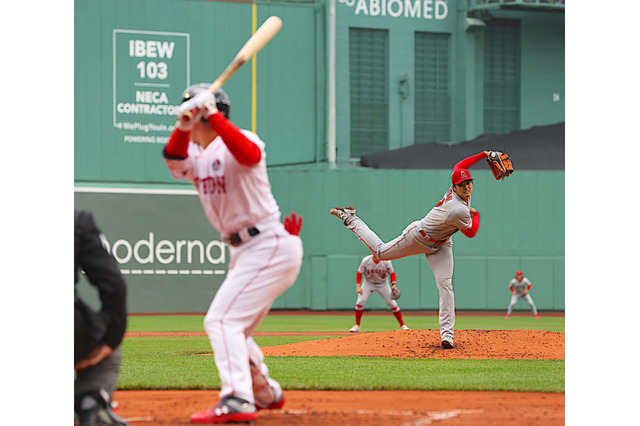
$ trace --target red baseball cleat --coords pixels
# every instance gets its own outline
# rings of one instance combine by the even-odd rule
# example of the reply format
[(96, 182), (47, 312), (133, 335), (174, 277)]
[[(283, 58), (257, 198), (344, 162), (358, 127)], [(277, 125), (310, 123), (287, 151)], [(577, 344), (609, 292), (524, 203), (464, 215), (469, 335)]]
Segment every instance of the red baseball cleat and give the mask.
[(535, 317), (536, 320), (539, 320), (540, 319), (540, 315), (538, 313)]
[(256, 409), (259, 411), (265, 409), (270, 410), (274, 410), (279, 409), (283, 407), (285, 403), (285, 397), (283, 393), (282, 396), (280, 400), (273, 403), (267, 406), (262, 406), (258, 404), (256, 404)]
[(254, 422), (258, 417), (256, 409), (254, 405), (242, 399), (234, 397), (226, 397), (218, 405), (201, 412), (193, 414), (190, 419), (191, 423), (203, 423), (208, 424), (236, 422)]

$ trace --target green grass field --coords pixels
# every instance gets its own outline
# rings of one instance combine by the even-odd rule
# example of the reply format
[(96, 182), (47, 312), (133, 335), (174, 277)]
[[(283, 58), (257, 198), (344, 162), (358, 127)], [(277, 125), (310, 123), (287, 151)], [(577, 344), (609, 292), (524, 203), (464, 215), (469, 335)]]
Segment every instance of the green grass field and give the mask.
[[(346, 332), (354, 323), (354, 315), (268, 315), (256, 331), (291, 332)], [(514, 316), (509, 320), (505, 320), (503, 316), (482, 316), (457, 314), (455, 327), (458, 330), (470, 329), (499, 330), (533, 329), (565, 333), (565, 318), (561, 316), (546, 316), (542, 315), (540, 320), (535, 320), (531, 315), (521, 316)], [(161, 332), (165, 331), (188, 332), (203, 332), (203, 315), (176, 315), (152, 316), (129, 316), (127, 331), (136, 332)], [(362, 321), (362, 331), (385, 331), (397, 329), (398, 325), (395, 319), (391, 314), (385, 315), (371, 315), (365, 312)], [(436, 315), (413, 315), (409, 313), (403, 313), (403, 318), (408, 326), (415, 329), (438, 329), (438, 319)]]
[[(565, 392), (565, 360), (532, 360), (400, 359), (368, 357), (269, 357), (265, 359), (273, 375), (285, 389), (348, 390), (395, 389), (420, 390), (461, 390)], [(208, 340), (205, 336), (186, 337), (185, 336), (125, 338), (122, 344), (123, 358), (118, 389), (219, 389), (220, 384), (213, 357), (201, 355), (213, 352)], [(346, 332), (353, 324), (353, 317), (342, 315), (269, 315), (256, 331), (297, 332)], [(530, 316), (514, 316), (508, 321), (502, 316), (485, 316), (459, 315), (456, 319), (456, 330), (470, 329), (499, 330), (532, 329), (564, 333), (565, 317), (543, 317), (537, 321)], [(198, 315), (169, 315), (165, 316), (129, 316), (127, 332), (171, 331), (203, 331), (202, 323), (203, 317)], [(362, 331), (384, 331), (397, 329), (397, 323), (391, 315), (369, 315), (365, 314), (362, 321)], [(253, 339), (261, 346), (271, 346), (332, 337), (324, 335), (318, 336), (306, 335), (302, 336), (257, 336)], [(438, 329), (437, 315), (413, 315), (405, 313), (405, 322), (413, 329)]]

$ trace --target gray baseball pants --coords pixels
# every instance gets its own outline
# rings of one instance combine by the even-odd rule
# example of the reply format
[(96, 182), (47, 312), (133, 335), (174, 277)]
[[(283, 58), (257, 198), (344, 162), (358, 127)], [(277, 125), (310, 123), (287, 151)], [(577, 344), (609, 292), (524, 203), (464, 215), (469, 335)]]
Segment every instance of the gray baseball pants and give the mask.
[(424, 237), (420, 233), (420, 221), (414, 221), (405, 228), (401, 235), (386, 243), (381, 240), (368, 226), (364, 221), (357, 216), (351, 216), (344, 223), (379, 260), (392, 260), (416, 254), (424, 253), (428, 263), (433, 272), (440, 298), (439, 303), (439, 325), (441, 339), (453, 341), (454, 335), (455, 313), (455, 301), (452, 282), (454, 260), (453, 259), (452, 243), (450, 239), (442, 245), (434, 246)]

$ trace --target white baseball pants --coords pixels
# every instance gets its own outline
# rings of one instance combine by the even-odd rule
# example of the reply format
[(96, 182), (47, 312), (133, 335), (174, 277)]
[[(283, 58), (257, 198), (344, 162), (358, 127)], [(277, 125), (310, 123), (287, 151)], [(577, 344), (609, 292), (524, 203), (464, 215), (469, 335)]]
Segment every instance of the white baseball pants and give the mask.
[(507, 315), (511, 315), (513, 308), (519, 299), (522, 298), (529, 304), (532, 309), (534, 315), (538, 315), (537, 309), (534, 302), (532, 298), (529, 294), (527, 294), (523, 296), (517, 295), (512, 295), (509, 307), (508, 308)]
[(370, 282), (363, 277), (361, 286), (362, 294), (358, 294), (356, 305), (364, 306), (369, 297), (374, 293), (372, 292), (378, 292), (385, 302), (390, 309), (394, 310), (398, 305), (396, 301), (391, 298), (391, 288), (389, 284), (388, 279), (382, 282), (377, 284)]
[(214, 351), (214, 357), (221, 381), (220, 399), (232, 395), (255, 403), (249, 361), (259, 368), (267, 380), (269, 380), (268, 369), (264, 362), (264, 355), (251, 336), (254, 331), (269, 311), (275, 299), (290, 287), (297, 278), (302, 263), (303, 249), (300, 237), (290, 235), (280, 223), (275, 228), (262, 232), (247, 242), (237, 247), (230, 247), (230, 264), (227, 277), (218, 290), (204, 320), (204, 326)]
[(438, 246), (434, 246), (424, 237), (420, 233), (420, 221), (415, 221), (408, 225), (400, 236), (389, 242), (385, 243), (356, 215), (345, 220), (345, 225), (354, 232), (357, 237), (361, 240), (374, 256), (381, 260), (392, 260), (416, 254), (424, 253), (434, 275), (440, 298), (439, 303), (439, 324), (441, 339), (447, 339), (453, 341), (454, 335), (455, 313), (455, 301), (452, 283), (454, 260), (453, 262), (452, 240)]

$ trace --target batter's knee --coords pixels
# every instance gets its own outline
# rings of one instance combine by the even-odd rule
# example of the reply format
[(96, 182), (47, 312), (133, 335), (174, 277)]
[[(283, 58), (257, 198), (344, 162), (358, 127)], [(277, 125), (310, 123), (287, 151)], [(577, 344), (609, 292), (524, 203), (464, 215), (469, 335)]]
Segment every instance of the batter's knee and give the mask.
[(210, 335), (216, 331), (216, 330), (220, 330), (222, 323), (221, 317), (212, 312), (208, 312), (205, 316), (203, 323), (204, 328), (206, 332)]

